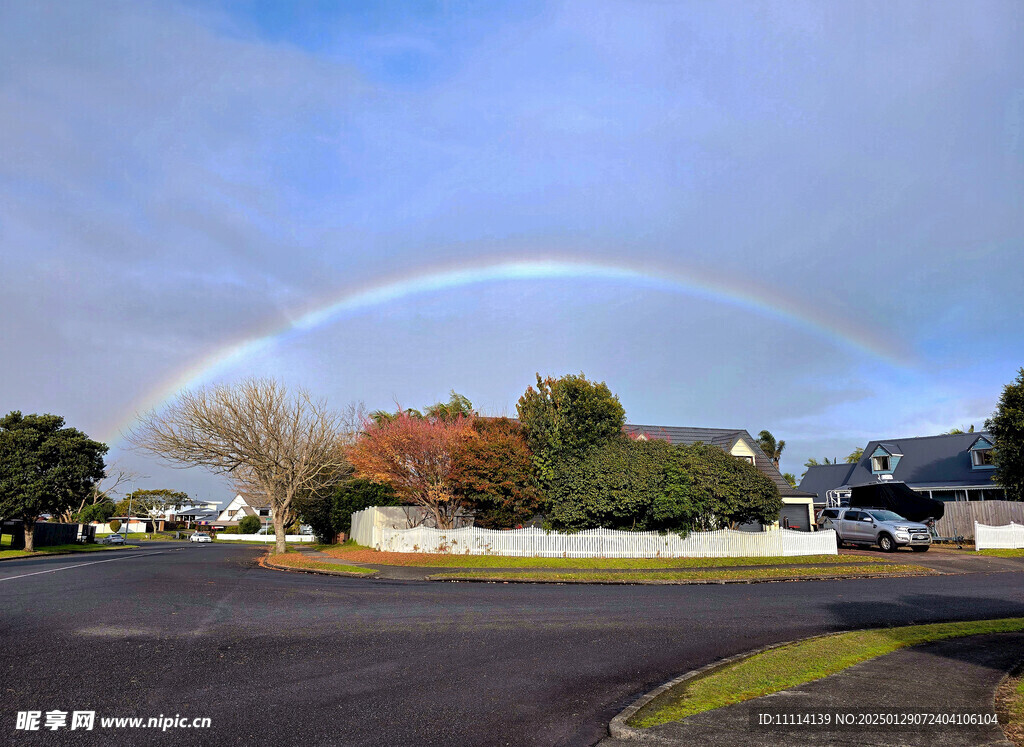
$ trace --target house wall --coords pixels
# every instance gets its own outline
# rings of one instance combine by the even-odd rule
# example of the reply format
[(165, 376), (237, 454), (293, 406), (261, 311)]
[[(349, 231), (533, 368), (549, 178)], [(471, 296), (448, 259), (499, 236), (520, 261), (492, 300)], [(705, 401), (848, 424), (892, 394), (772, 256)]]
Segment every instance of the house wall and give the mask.
[(733, 456), (742, 457), (756, 457), (755, 452), (747, 445), (743, 439), (739, 439), (730, 452)]

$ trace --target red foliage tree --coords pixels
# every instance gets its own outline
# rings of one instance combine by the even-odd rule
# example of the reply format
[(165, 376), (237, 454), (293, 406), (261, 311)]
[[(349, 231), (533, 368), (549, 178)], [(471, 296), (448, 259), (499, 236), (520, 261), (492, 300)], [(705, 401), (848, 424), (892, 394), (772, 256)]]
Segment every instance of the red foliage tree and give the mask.
[(530, 520), (540, 509), (542, 496), (535, 474), (532, 457), (521, 424), (506, 418), (480, 418), (474, 422), (475, 436), (463, 442), (457, 452), (453, 474), (455, 489), (461, 493), (467, 507), (475, 511), (475, 525), (493, 529), (511, 528)]
[(357, 477), (389, 485), (404, 503), (420, 506), (432, 517), (437, 528), (452, 528), (464, 501), (461, 491), (456, 490), (454, 476), (457, 454), (465, 443), (474, 437), (473, 419), (461, 416), (450, 418), (422, 418), (400, 410), (394, 417), (365, 423), (363, 433), (347, 454)]

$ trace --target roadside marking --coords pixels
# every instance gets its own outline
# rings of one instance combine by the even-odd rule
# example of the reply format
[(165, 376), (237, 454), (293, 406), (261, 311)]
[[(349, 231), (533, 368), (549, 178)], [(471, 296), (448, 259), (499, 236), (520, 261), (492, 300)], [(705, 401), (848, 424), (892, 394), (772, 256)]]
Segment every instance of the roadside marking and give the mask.
[(166, 551), (159, 551), (138, 555), (138, 554), (126, 557), (121, 557), (82, 563), (70, 566), (66, 566), (59, 568), (51, 569), (13, 576), (0, 578), (0, 582), (22, 578), (37, 575), (62, 571), (95, 564), (144, 557), (158, 554), (162, 554)]

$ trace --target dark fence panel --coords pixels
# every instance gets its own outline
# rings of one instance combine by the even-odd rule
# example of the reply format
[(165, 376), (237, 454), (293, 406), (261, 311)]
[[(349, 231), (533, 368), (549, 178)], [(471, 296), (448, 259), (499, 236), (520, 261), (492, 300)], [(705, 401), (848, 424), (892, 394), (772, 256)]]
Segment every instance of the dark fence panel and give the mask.
[[(46, 522), (37, 522), (34, 531), (34, 544), (35, 548), (50, 546), (76, 543), (79, 536), (79, 524), (62, 524)], [(16, 522), (12, 525), (8, 524), (4, 529), (5, 533), (10, 533), (12, 537), (11, 549), (25, 549), (23, 522)]]

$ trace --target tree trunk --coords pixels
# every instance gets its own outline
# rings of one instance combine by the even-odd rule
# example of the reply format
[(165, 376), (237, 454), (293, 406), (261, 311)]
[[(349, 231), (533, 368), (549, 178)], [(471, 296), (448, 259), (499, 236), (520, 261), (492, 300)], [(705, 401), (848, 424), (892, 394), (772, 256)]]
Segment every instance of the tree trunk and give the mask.
[(32, 517), (31, 519), (24, 519), (24, 526), (25, 550), (29, 552), (34, 552), (34, 529), (36, 521), (36, 517)]
[(276, 553), (282, 553), (286, 552), (286, 535), (285, 516), (283, 511), (275, 511), (273, 520), (275, 532), (276, 544)]

